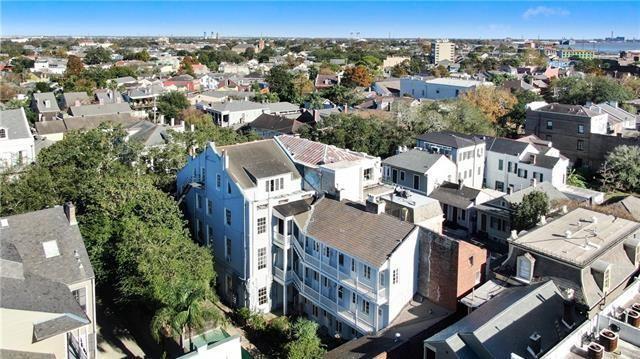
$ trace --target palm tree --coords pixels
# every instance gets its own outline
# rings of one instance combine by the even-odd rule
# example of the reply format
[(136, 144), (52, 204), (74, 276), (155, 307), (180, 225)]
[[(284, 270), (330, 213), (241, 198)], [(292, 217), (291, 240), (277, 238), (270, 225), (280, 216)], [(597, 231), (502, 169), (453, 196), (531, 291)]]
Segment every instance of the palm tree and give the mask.
[(181, 347), (184, 347), (183, 339), (185, 328), (188, 332), (189, 342), (189, 348), (192, 349), (191, 336), (193, 330), (200, 330), (208, 323), (212, 324), (216, 326), (225, 324), (225, 319), (222, 314), (208, 299), (210, 296), (205, 288), (200, 287), (198, 288), (191, 288), (177, 292), (173, 302), (157, 311), (154, 316), (151, 322), (151, 331), (155, 340), (159, 342), (163, 336), (170, 336), (179, 337)]

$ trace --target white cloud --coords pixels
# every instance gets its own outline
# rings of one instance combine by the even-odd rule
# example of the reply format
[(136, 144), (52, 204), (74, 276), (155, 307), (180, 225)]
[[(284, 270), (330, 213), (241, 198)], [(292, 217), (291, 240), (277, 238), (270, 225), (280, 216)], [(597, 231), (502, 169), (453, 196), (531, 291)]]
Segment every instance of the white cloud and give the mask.
[(522, 16), (524, 19), (528, 19), (534, 17), (542, 15), (543, 16), (566, 16), (570, 14), (568, 10), (560, 8), (555, 8), (544, 6), (539, 6), (537, 7), (530, 8), (525, 11)]

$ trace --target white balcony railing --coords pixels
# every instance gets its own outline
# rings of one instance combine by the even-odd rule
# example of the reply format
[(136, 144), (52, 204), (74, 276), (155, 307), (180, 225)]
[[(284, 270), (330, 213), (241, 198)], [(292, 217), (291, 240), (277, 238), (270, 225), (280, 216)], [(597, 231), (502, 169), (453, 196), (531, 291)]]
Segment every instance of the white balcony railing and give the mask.
[(274, 276), (282, 281), (286, 280), (285, 279), (284, 271), (281, 269), (275, 266), (273, 268), (273, 272)]
[(276, 232), (275, 234), (274, 232), (274, 243), (280, 247), (283, 248), (287, 248), (290, 246), (291, 240), (291, 236), (289, 235), (284, 235)]

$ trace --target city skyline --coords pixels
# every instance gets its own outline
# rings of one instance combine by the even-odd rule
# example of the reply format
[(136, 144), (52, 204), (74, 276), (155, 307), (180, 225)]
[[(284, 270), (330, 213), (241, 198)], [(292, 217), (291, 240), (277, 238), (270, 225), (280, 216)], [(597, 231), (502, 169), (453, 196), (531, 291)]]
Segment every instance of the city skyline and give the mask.
[(174, 1), (151, 2), (100, 1), (91, 3), (79, 2), (38, 2), (11, 1), (2, 3), (2, 36), (184, 36), (197, 37), (217, 33), (222, 37), (280, 37), (337, 38), (361, 37), (366, 38), (530, 38), (554, 39), (567, 38), (581, 39), (604, 38), (612, 35), (638, 39), (640, 32), (640, 11), (634, 2), (524, 2), (411, 2), (389, 1), (359, 2), (240, 2), (182, 2), (179, 7)]

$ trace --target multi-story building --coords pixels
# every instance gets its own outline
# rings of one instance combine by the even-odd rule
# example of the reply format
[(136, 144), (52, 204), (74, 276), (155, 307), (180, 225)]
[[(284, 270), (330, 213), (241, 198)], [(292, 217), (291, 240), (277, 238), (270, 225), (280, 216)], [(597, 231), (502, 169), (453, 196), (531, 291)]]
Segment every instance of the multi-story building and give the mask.
[(416, 138), (417, 142), (417, 147), (424, 149), (428, 152), (442, 154), (446, 156), (456, 164), (456, 171), (457, 175), (455, 181), (462, 181), (462, 185), (475, 188), (482, 188), (485, 162), (485, 140), (480, 137), (474, 136), (470, 136), (457, 133), (443, 131), (445, 132), (434, 132), (421, 135)]
[(582, 59), (593, 59), (594, 57), (594, 51), (589, 50), (575, 49), (568, 48), (566, 49), (560, 49), (558, 52), (558, 56), (563, 59), (575, 58)]
[(488, 137), (486, 139), (486, 158), (484, 182), (485, 186), (500, 191), (510, 193), (534, 185), (539, 182), (549, 182), (560, 189), (566, 182), (566, 177), (569, 160), (561, 155), (558, 150), (552, 147), (552, 143), (548, 141), (543, 141), (534, 136), (528, 136), (518, 140)]
[[(278, 296), (272, 289), (273, 263), (282, 259), (284, 249), (275, 245), (274, 241), (284, 229), (284, 224), (275, 217), (274, 207), (288, 203), (310, 198), (314, 192), (302, 190), (300, 175), (292, 162), (274, 140), (263, 140), (248, 143), (219, 147), (211, 143), (200, 154), (191, 158), (177, 176), (177, 184), (184, 198), (186, 212), (196, 239), (210, 247), (218, 255), (215, 262), (218, 275), (218, 290), (223, 300), (234, 305), (248, 307), (253, 310), (267, 312), (277, 309), (285, 303), (273, 301)], [(289, 247), (287, 255), (292, 255)]]
[(599, 312), (602, 306), (614, 299), (623, 291), (640, 268), (640, 223), (578, 207), (574, 210), (526, 232), (518, 234), (513, 230), (509, 245), (509, 256), (494, 272), (497, 278), (514, 285), (531, 284), (548, 279), (553, 279), (562, 290), (571, 290), (575, 292), (579, 308), (591, 318)]
[(450, 62), (454, 62), (455, 58), (455, 44), (446, 40), (438, 40), (431, 43), (431, 55), (434, 64), (438, 64), (442, 61), (446, 60)]
[(419, 76), (407, 76), (400, 79), (400, 92), (401, 96), (408, 95), (418, 99), (423, 99), (440, 100), (457, 98), (460, 95), (465, 92), (471, 91), (481, 86), (494, 86), (493, 82), (452, 78), (430, 78)]
[(443, 154), (435, 153), (431, 153), (421, 148), (414, 148), (414, 149), (401, 152), (396, 155), (387, 158), (382, 162), (383, 166), (383, 177), (386, 182), (426, 195), (429, 195), (435, 187), (446, 181), (455, 181), (457, 176), (456, 165), (447, 157)]
[(53, 357), (58, 358), (96, 358), (97, 354), (95, 292), (95, 276), (76, 220), (74, 205), (69, 204), (0, 219), (0, 333), (0, 356), (11, 358)]
[(32, 134), (23, 108), (0, 111), (0, 170), (10, 167), (23, 165), (32, 162), (35, 158), (35, 149), (34, 138)]
[(640, 145), (640, 139), (631, 137), (623, 137), (624, 133), (616, 132), (616, 126), (611, 126), (608, 113), (601, 109), (593, 109), (586, 106), (561, 104), (531, 103), (527, 111), (525, 126), (525, 133), (535, 135), (541, 139), (552, 142), (563, 155), (569, 158), (570, 162), (576, 167), (586, 166), (597, 170), (603, 162), (608, 152), (620, 145), (629, 145), (636, 146)]
[(219, 126), (237, 128), (249, 123), (253, 121), (264, 112), (268, 111), (267, 105), (248, 101), (234, 101), (230, 100), (223, 103), (212, 103), (208, 110), (212, 114), (214, 123)]

